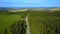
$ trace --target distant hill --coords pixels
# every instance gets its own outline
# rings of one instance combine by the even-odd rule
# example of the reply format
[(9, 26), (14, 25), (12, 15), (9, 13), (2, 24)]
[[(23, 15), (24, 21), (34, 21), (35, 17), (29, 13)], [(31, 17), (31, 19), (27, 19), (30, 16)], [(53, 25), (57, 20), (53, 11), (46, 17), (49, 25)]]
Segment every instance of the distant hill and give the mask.
[(12, 10), (16, 9), (17, 10), (21, 8), (16, 7), (0, 7), (0, 10)]
[(0, 7), (0, 10), (15, 10), (26, 9), (50, 9), (59, 8), (60, 10), (60, 7)]

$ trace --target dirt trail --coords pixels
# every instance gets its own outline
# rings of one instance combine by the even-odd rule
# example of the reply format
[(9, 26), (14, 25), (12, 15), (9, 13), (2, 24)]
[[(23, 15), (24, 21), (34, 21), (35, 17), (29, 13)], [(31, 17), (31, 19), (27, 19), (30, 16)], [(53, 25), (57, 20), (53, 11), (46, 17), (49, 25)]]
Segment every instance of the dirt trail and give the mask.
[(27, 34), (30, 34), (30, 30), (28, 20), (28, 16), (27, 14), (25, 21), (26, 19), (27, 29)]

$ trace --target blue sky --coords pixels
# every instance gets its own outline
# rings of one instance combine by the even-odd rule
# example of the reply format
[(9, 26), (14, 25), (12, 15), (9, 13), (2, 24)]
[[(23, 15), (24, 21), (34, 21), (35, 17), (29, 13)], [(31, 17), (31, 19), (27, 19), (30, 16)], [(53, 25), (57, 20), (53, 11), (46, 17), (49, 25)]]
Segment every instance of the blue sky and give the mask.
[(0, 7), (60, 7), (60, 0), (0, 0)]

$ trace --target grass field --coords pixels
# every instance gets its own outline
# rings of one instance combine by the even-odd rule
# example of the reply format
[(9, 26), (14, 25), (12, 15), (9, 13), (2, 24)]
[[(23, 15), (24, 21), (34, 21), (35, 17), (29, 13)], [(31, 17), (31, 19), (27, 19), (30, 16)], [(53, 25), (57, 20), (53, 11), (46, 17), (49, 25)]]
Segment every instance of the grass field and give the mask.
[(31, 34), (60, 34), (60, 12), (51, 12), (39, 11), (31, 11), (29, 14), (29, 20), (30, 30)]
[[(17, 24), (19, 24), (15, 22), (18, 22), (20, 20), (24, 20), (26, 12), (19, 12), (22, 14), (16, 13), (14, 13), (10, 12), (12, 13), (7, 12), (9, 13), (3, 12), (1, 12), (0, 15), (0, 34), (5, 34), (4, 31), (5, 29), (10, 27), (11, 25), (15, 23)], [(10, 34), (12, 33), (7, 33)], [(14, 24), (14, 26), (15, 26), (15, 25)]]
[(20, 16), (22, 15), (0, 15), (0, 34), (1, 34), (4, 29), (8, 27), (12, 24), (19, 20), (21, 17)]
[[(21, 12), (23, 11), (19, 12), (7, 12), (9, 11), (4, 12), (0, 12), (0, 34), (25, 34), (26, 33), (25, 29), (26, 31), (26, 24), (25, 19), (27, 14), (28, 14), (28, 18), (30, 29), (30, 33), (33, 34), (60, 34), (60, 11), (50, 12), (46, 10), (47, 11), (34, 11), (26, 12), (28, 11), (24, 12), (26, 11)], [(10, 32), (10, 30), (11, 30), (11, 31)]]

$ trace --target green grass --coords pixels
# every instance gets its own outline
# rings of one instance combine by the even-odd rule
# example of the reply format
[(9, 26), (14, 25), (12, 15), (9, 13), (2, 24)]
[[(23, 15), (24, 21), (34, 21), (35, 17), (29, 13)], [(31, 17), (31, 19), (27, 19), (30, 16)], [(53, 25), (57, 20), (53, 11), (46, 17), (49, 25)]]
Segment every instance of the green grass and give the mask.
[(19, 20), (20, 20), (21, 16), (20, 18), (21, 15), (0, 15), (0, 34), (1, 34), (4, 29), (7, 28), (12, 24)]
[[(24, 20), (26, 15), (24, 15), (28, 13), (24, 12), (1, 12), (0, 15), (0, 34), (5, 34), (4, 31), (6, 28), (10, 28), (8, 27), (12, 25), (10, 24), (13, 24), (19, 21), (20, 20)], [(9, 34), (10, 34), (10, 33), (9, 32)]]
[(31, 11), (29, 14), (29, 22), (30, 30), (31, 34), (60, 34), (60, 12), (48, 12), (42, 11), (44, 12), (36, 11)]
[[(4, 30), (6, 30), (6, 27), (8, 29), (9, 32), (8, 32), (8, 34), (11, 34), (9, 30), (9, 26), (11, 26), (11, 25), (16, 23), (17, 25), (13, 25), (14, 27), (13, 28), (17, 28), (16, 30), (18, 30), (18, 28), (21, 28), (19, 27), (17, 28), (17, 26), (20, 22), (19, 20), (24, 20), (27, 14), (28, 13), (29, 16), (28, 21), (29, 20), (30, 32), (31, 32), (31, 34), (60, 34), (60, 12), (48, 12), (48, 11), (30, 11), (29, 13), (28, 12), (20, 12), (20, 13), (19, 12), (2, 12), (0, 13), (0, 34), (4, 34), (3, 32), (4, 32)], [(25, 23), (24, 26), (25, 26)], [(18, 23), (17, 23), (18, 22)], [(20, 24), (21, 25), (21, 24)], [(22, 27), (23, 28), (23, 27)], [(23, 29), (22, 30), (23, 30)], [(18, 32), (19, 32), (19, 31)], [(17, 33), (17, 32), (16, 33)]]

